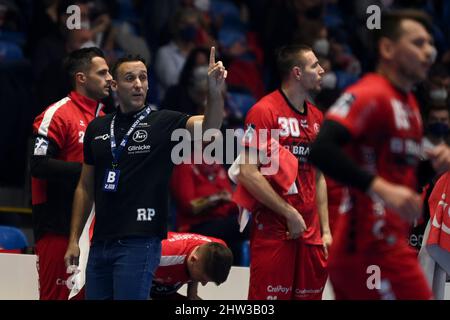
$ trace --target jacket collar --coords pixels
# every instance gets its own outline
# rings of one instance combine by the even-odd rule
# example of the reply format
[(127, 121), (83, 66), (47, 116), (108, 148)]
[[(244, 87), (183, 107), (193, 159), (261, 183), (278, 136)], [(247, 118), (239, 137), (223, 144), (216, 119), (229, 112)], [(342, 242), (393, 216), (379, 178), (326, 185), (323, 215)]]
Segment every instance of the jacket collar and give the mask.
[(81, 110), (95, 117), (97, 112), (97, 108), (102, 104), (100, 102), (87, 97), (82, 95), (79, 93), (75, 91), (71, 91), (68, 96)]

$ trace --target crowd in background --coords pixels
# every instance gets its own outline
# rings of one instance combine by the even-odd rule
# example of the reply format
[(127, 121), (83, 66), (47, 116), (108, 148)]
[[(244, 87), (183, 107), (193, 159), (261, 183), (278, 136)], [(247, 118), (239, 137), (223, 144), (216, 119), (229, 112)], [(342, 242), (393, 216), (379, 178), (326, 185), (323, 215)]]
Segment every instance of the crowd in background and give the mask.
[[(312, 47), (325, 71), (322, 91), (311, 99), (323, 110), (329, 108), (344, 89), (356, 81), (365, 72), (372, 70), (375, 51), (371, 44), (371, 31), (366, 27), (367, 7), (374, 4), (382, 8), (413, 7), (426, 11), (433, 19), (433, 34), (437, 52), (436, 60), (427, 81), (415, 89), (426, 122), (427, 138), (432, 142), (449, 139), (450, 47), (450, 2), (442, 0), (229, 0), (81, 0), (77, 1), (57, 0), (0, 0), (0, 106), (4, 119), (0, 128), (0, 162), (5, 169), (0, 171), (0, 186), (22, 187), (26, 182), (27, 152), (33, 118), (50, 104), (64, 97), (70, 91), (70, 84), (62, 68), (62, 58), (71, 51), (84, 47), (97, 46), (103, 50), (110, 65), (125, 53), (139, 54), (148, 62), (149, 78), (148, 102), (156, 108), (176, 110), (190, 114), (201, 114), (204, 109), (207, 91), (208, 48), (213, 45), (228, 71), (227, 86), (224, 91), (226, 116), (223, 128), (241, 128), (247, 111), (258, 99), (278, 86), (279, 82), (275, 68), (275, 52), (278, 47), (289, 44), (304, 44)], [(65, 9), (72, 4), (79, 6), (81, 15), (80, 29), (69, 30), (66, 25), (69, 15)], [(114, 95), (105, 102), (110, 112), (116, 106)]]

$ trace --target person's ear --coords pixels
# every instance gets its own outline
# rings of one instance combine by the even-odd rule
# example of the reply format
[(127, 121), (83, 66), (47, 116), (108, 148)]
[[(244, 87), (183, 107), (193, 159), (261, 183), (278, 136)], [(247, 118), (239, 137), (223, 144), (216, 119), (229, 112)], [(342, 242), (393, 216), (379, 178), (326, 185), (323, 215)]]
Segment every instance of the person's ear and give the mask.
[(192, 262), (198, 262), (199, 260), (199, 256), (195, 253), (191, 256)]
[(300, 80), (300, 79), (302, 75), (302, 71), (300, 67), (296, 66), (294, 67), (293, 67), (292, 71), (296, 80)]
[(111, 87), (112, 91), (117, 91), (117, 82), (114, 80), (112, 80), (111, 83)]
[(381, 38), (379, 42), (379, 52), (381, 57), (385, 59), (390, 60), (394, 57), (395, 53), (395, 47), (394, 43), (391, 39), (384, 37), (385, 38)]
[(86, 77), (84, 73), (82, 72), (77, 72), (75, 75), (75, 79), (77, 83), (84, 84), (85, 84), (86, 80)]

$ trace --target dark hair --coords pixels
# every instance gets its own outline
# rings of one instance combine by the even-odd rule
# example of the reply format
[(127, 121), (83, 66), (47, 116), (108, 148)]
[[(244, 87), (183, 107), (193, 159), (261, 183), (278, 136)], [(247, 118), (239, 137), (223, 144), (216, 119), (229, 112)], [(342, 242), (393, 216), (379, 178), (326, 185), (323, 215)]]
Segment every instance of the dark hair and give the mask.
[(303, 67), (305, 63), (301, 55), (302, 53), (312, 51), (311, 47), (304, 45), (291, 45), (287, 46), (284, 46), (278, 49), (277, 54), (277, 66), (280, 78), (283, 80), (288, 76), (291, 70), (294, 66), (298, 65)]
[(142, 56), (133, 54), (128, 54), (122, 57), (117, 60), (112, 68), (111, 74), (116, 81), (117, 76), (117, 72), (121, 64), (129, 62), (135, 62), (139, 61), (146, 65), (146, 61), (145, 60)]
[(86, 71), (88, 70), (94, 57), (98, 57), (105, 58), (104, 54), (101, 49), (94, 47), (84, 48), (76, 50), (67, 55), (64, 59), (63, 64), (64, 69), (69, 76), (73, 87), (75, 87), (75, 77), (76, 73)]
[(413, 9), (404, 9), (402, 10), (397, 10), (393, 11), (383, 12), (381, 18), (381, 29), (374, 29), (374, 41), (376, 50), (378, 51), (378, 44), (381, 38), (388, 38), (394, 41), (398, 40), (402, 36), (401, 24), (403, 20), (413, 20), (419, 23), (430, 33), (432, 33), (432, 22), (429, 16), (425, 13), (421, 11)]
[(224, 282), (227, 278), (231, 268), (233, 261), (233, 255), (230, 249), (224, 245), (216, 242), (210, 242), (212, 243), (207, 243), (202, 246), (203, 251), (204, 263), (204, 271), (207, 277), (214, 281), (218, 285)]
[(191, 81), (194, 68), (195, 70), (196, 64), (197, 56), (201, 54), (205, 55), (207, 59), (208, 62), (209, 60), (209, 49), (204, 47), (197, 47), (192, 50), (191, 51), (186, 59), (185, 63), (182, 69), (179, 77), (178, 84), (185, 86), (187, 86)]

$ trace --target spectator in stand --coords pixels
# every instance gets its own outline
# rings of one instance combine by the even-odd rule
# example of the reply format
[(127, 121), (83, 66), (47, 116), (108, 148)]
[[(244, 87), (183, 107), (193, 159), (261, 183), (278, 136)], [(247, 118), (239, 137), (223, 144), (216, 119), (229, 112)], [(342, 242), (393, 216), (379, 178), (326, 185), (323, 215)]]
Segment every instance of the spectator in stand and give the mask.
[(207, 88), (207, 74), (209, 50), (202, 47), (198, 47), (193, 49), (187, 58), (180, 75), (178, 83), (168, 88), (167, 92), (160, 106), (161, 108), (173, 110), (192, 114), (203, 113), (204, 105), (206, 100)]
[(178, 232), (190, 232), (223, 239), (228, 245), (232, 251), (236, 263), (241, 262), (241, 246), (243, 241), (247, 238), (247, 232), (239, 233), (238, 216), (238, 208), (231, 200), (232, 187), (225, 170), (220, 164), (180, 164), (174, 168), (170, 186), (172, 195), (176, 203), (177, 209), (176, 223)]
[(155, 66), (155, 71), (159, 86), (159, 96), (163, 97), (167, 89), (178, 82), (181, 71), (189, 54), (196, 46), (196, 39), (199, 27), (199, 16), (197, 10), (190, 8), (184, 8), (177, 11), (172, 19), (170, 27), (172, 34), (172, 41), (166, 45), (159, 48), (156, 55)]

